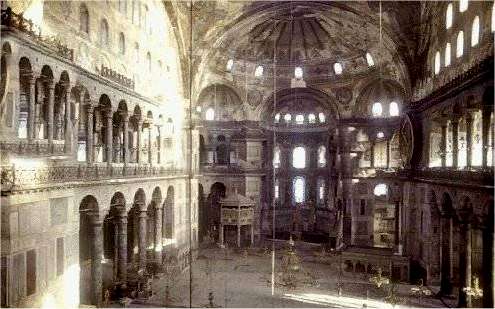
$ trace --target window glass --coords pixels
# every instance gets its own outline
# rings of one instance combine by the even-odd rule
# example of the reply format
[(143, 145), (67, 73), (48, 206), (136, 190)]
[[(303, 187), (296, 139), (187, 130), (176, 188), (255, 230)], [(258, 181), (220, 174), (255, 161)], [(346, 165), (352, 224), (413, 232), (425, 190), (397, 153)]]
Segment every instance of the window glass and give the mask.
[(451, 3), (449, 3), (447, 7), (446, 14), (446, 29), (448, 29), (452, 26), (453, 18), (453, 4)]
[(444, 62), (445, 67), (449, 66), (451, 62), (451, 44), (449, 43), (447, 43), (445, 49), (445, 64)]
[(209, 121), (210, 121), (214, 120), (215, 114), (215, 112), (213, 108), (211, 107), (207, 109), (205, 113), (205, 119)]
[(366, 53), (366, 58), (368, 66), (374, 66), (374, 62), (372, 57), (370, 53)]
[(480, 17), (476, 16), (473, 21), (472, 26), (471, 41), (471, 45), (472, 47), (476, 46), (479, 42), (479, 37), (480, 29), (479, 18)]
[(294, 168), (296, 168), (300, 169), (305, 168), (306, 162), (306, 155), (305, 148), (300, 146), (294, 148), (293, 153), (292, 164)]
[(318, 149), (318, 166), (321, 167), (325, 167), (326, 165), (326, 147), (324, 146), (320, 146)]
[(463, 54), (463, 46), (464, 40), (463, 31), (460, 31), (458, 34), (457, 38), (456, 55), (457, 58), (461, 57)]
[(379, 184), (375, 186), (374, 191), (374, 195), (377, 196), (382, 196), (387, 194), (388, 192), (388, 188), (386, 184)]
[(318, 114), (319, 121), (322, 123), (325, 123), (326, 119), (325, 114), (321, 112)]
[(296, 203), (300, 203), (304, 202), (305, 190), (305, 181), (303, 177), (296, 177), (294, 181), (294, 190), (293, 188), (294, 199)]
[(339, 75), (342, 74), (343, 69), (341, 64), (339, 63), (335, 63), (334, 66), (334, 70), (335, 74)]
[(314, 123), (316, 122), (316, 118), (314, 114), (312, 113), (311, 112), (308, 116), (308, 119), (309, 123)]
[(295, 122), (296, 120), (296, 124), (303, 124), (304, 122), (304, 115), (300, 114), (298, 114), (297, 116), (296, 114)]
[(399, 108), (397, 103), (395, 102), (391, 102), (389, 108), (389, 115), (393, 117), (398, 116), (399, 116)]
[(382, 115), (382, 104), (379, 102), (375, 102), (372, 106), (372, 114), (374, 117), (378, 117)]
[(290, 122), (292, 118), (291, 114), (285, 114), (284, 116), (284, 120), (287, 124), (288, 123)]

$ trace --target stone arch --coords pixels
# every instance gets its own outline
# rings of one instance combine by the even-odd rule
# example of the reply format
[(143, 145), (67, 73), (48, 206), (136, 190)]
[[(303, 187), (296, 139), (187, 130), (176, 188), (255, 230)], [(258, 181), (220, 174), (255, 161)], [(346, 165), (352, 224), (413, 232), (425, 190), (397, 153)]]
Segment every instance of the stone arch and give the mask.
[(221, 198), (225, 198), (227, 189), (226, 185), (222, 182), (216, 182), (211, 185), (209, 194), (207, 198), (206, 204), (207, 228), (212, 235), (215, 239), (215, 241), (218, 241), (219, 235), (218, 233), (220, 228), (220, 213), (221, 211), (220, 206), (220, 202)]
[(11, 46), (9, 42), (5, 42), (2, 46), (0, 69), (0, 119), (2, 119), (5, 112), (4, 99), (5, 101), (6, 90), (9, 89), (10, 69), (7, 65), (11, 63), (12, 51)]
[(101, 300), (101, 277), (95, 278), (94, 275), (99, 276), (101, 267), (101, 253), (99, 249), (99, 240), (101, 232), (99, 222), (99, 208), (97, 199), (92, 195), (86, 195), (81, 201), (79, 205), (80, 220), (79, 229), (79, 244), (80, 290), (79, 292), (81, 304), (89, 304), (98, 305)]
[(175, 189), (171, 184), (167, 189), (166, 199), (165, 201), (163, 213), (163, 238), (170, 239), (174, 239), (175, 211)]
[[(29, 113), (35, 113), (29, 110), (29, 105), (30, 97), (36, 95), (33, 93), (31, 93), (30, 80), (33, 76), (33, 72), (30, 60), (26, 57), (21, 57), (19, 61), (19, 100), (17, 108), (18, 113), (17, 118), (17, 138), (28, 138), (28, 123)], [(35, 115), (31, 115), (32, 118)]]
[(223, 84), (216, 83), (206, 87), (201, 90), (197, 100), (197, 106), (201, 107), (202, 118), (204, 119), (206, 111), (210, 108), (214, 108), (214, 120), (222, 121), (237, 120), (244, 120), (245, 116), (244, 103), (238, 93), (230, 86)]
[(356, 100), (353, 111), (353, 116), (368, 117), (372, 117), (372, 112), (371, 107), (374, 102), (380, 102), (382, 106), (382, 117), (388, 117), (389, 113), (389, 104), (393, 101), (403, 105), (405, 97), (405, 92), (403, 87), (398, 82), (393, 80), (376, 78), (368, 82), (361, 90)]

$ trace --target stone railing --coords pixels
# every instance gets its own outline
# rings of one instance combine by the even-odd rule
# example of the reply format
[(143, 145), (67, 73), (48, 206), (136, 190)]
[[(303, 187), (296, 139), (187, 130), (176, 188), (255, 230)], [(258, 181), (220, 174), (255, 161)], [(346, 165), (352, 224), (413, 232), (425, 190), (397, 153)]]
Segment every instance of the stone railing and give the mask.
[(135, 84), (135, 82), (131, 79), (101, 64), (101, 68), (96, 70), (101, 76), (119, 84), (123, 86), (134, 90)]
[(249, 168), (244, 168), (238, 164), (237, 163), (223, 164), (216, 164), (202, 163), (200, 168), (202, 172), (207, 173), (217, 173), (226, 174), (224, 173), (233, 174), (249, 172), (253, 173), (254, 172), (264, 173), (265, 172), (262, 167), (254, 169)]
[(391, 172), (380, 170), (376, 170), (376, 177), (383, 178), (395, 178), (399, 177), (405, 179), (437, 180), (454, 183), (457, 182), (465, 184), (472, 184), (494, 186), (494, 168), (478, 168), (462, 169), (462, 170), (446, 167), (439, 167), (437, 168), (427, 168), (419, 170), (401, 169)]
[(64, 44), (63, 44), (59, 38), (52, 36), (43, 36), (42, 33), (41, 27), (35, 24), (30, 20), (24, 18), (23, 14), (15, 14), (9, 6), (7, 9), (1, 11), (1, 25), (13, 28), (18, 30), (26, 34), (30, 37), (34, 39), (46, 47), (56, 52), (56, 54), (71, 61), (74, 61), (74, 50), (69, 48)]
[(159, 166), (139, 165), (123, 166), (125, 165), (93, 165), (89, 166), (84, 164), (78, 165), (50, 166), (35, 168), (26, 168), (10, 165), (1, 167), (1, 178), (2, 192), (20, 188), (26, 188), (35, 187), (52, 183), (68, 183), (94, 181), (108, 179), (128, 178), (162, 176), (169, 176), (186, 174), (184, 170)]
[(54, 140), (52, 146), (49, 145), (48, 140), (37, 140), (30, 142), (27, 140), (14, 140), (10, 141), (0, 141), (0, 151), (3, 151), (4, 153), (8, 153), (20, 155), (25, 155), (29, 154), (36, 155), (43, 155), (64, 154), (64, 141), (60, 141)]

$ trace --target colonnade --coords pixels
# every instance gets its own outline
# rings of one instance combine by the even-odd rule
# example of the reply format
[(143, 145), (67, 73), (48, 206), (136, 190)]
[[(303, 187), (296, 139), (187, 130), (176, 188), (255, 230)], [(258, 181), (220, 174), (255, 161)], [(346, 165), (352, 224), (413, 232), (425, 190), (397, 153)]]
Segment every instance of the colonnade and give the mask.
[[(436, 124), (440, 127), (440, 167), (451, 167), (455, 168), (468, 167), (484, 167), (493, 166), (493, 156), (494, 136), (493, 115), (492, 106), (487, 107), (466, 109), (463, 113), (442, 116), (435, 119)], [(476, 142), (473, 138), (475, 135), (477, 139), (481, 138), (481, 151), (479, 152), (473, 147)], [(430, 148), (430, 166), (435, 155)], [(430, 146), (432, 148), (433, 136), (430, 132)], [(481, 128), (477, 128), (476, 121), (481, 121)], [(463, 154), (462, 163), (460, 156), (460, 151), (466, 151)], [(474, 156), (481, 156), (481, 160), (475, 160)], [(481, 114), (481, 120), (476, 117)], [(461, 125), (466, 128), (461, 131)]]

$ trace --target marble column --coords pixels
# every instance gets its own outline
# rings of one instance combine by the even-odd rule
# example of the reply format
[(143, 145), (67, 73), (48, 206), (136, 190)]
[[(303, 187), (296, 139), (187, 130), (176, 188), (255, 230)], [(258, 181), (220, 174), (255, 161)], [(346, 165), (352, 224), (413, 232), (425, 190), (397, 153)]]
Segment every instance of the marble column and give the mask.
[(64, 146), (64, 152), (69, 154), (72, 150), (72, 140), (71, 136), (72, 132), (71, 119), (71, 112), (70, 95), (71, 97), (70, 89), (70, 85), (66, 83), (65, 88), (65, 109), (64, 126), (65, 124), (64, 133), (64, 137), (65, 141)]
[(489, 308), (493, 308), (495, 303), (494, 295), (495, 279), (494, 273), (495, 267), (494, 237), (493, 214), (493, 209), (488, 216), (488, 220), (489, 224), (483, 228), (483, 241), (482, 264), (482, 271), (481, 286), (483, 289), (483, 298), (482, 307)]
[(152, 155), (152, 124), (150, 121), (148, 129), (148, 162), (151, 166), (152, 162), (153, 164), (152, 160), (153, 156)]
[(103, 274), (102, 267), (103, 245), (103, 241), (102, 222), (96, 218), (94, 218), (91, 223), (92, 227), (91, 256), (91, 282), (92, 300), (92, 304), (100, 308), (102, 304), (102, 278)]
[(162, 228), (163, 224), (162, 220), (163, 218), (163, 214), (162, 216), (163, 211), (162, 207), (160, 203), (156, 203), (155, 212), (156, 210), (155, 217), (155, 238), (154, 236), (155, 242), (155, 260), (157, 263), (161, 263), (162, 259)]
[(117, 222), (117, 244), (118, 248), (117, 267), (117, 277), (120, 282), (125, 282), (127, 278), (127, 217), (124, 206), (119, 206), (119, 212), (116, 218)]
[(241, 245), (241, 225), (238, 224), (237, 227), (237, 247), (240, 247)]
[(252, 223), (250, 227), (251, 237), (251, 246), (254, 246), (254, 226)]
[(490, 117), (492, 110), (491, 108), (486, 108), (485, 106), (482, 111), (482, 142), (483, 148), (482, 146), (483, 151), (482, 156), (482, 165), (483, 167), (487, 167), (488, 157), (488, 153), (489, 141), (488, 141), (490, 126)]
[(386, 141), (386, 156), (387, 154), (386, 161), (386, 166), (388, 170), (390, 167), (390, 157), (391, 153), (390, 148), (390, 140), (389, 137)]
[(36, 80), (34, 76), (30, 75), (28, 80), (29, 82), (29, 96), (28, 115), (27, 136), (28, 140), (31, 141), (36, 138), (35, 133), (35, 119), (36, 115), (35, 106), (35, 92)]
[(47, 124), (47, 138), (50, 146), (51, 148), (53, 144), (54, 132), (54, 91), (55, 85), (53, 81), (48, 81), (48, 95), (47, 93), (48, 99), (48, 106), (47, 111), (48, 115)]
[(129, 119), (127, 114), (124, 114), (122, 115), (123, 119), (123, 138), (124, 164), (130, 163), (129, 162), (129, 140), (128, 131), (129, 131), (128, 127)]
[(147, 255), (146, 242), (147, 214), (146, 209), (142, 210), (143, 206), (138, 204), (139, 205), (136, 205), (138, 212), (139, 217), (138, 226), (138, 253), (139, 269), (144, 268), (145, 268), (146, 264), (146, 253)]
[(138, 120), (137, 123), (137, 136), (136, 140), (137, 144), (136, 155), (136, 163), (141, 163), (141, 141), (142, 143), (141, 137), (143, 122), (140, 120)]
[(466, 115), (466, 137), (467, 157), (467, 167), (471, 167), (472, 165), (472, 134), (473, 118), (470, 112), (469, 111)]
[(441, 282), (440, 293), (443, 295), (452, 295), (452, 277), (453, 265), (452, 261), (453, 255), (453, 239), (453, 221), (452, 217), (446, 217), (444, 214), (441, 219), (442, 250), (441, 253), (442, 260), (441, 271)]
[(441, 165), (442, 167), (446, 167), (447, 149), (447, 125), (446, 121), (442, 121), (441, 126)]
[(374, 168), (375, 164), (375, 140), (371, 140), (370, 143), (370, 167), (373, 168)]
[(43, 91), (43, 83), (41, 78), (39, 78), (36, 82), (37, 87), (38, 91), (38, 95), (36, 99), (35, 106), (34, 126), (33, 131), (34, 139), (39, 139), (39, 133), (41, 122), (41, 108), (44, 100), (42, 95)]
[(87, 123), (86, 140), (86, 159), (87, 163), (92, 163), (93, 161), (94, 148), (93, 145), (93, 127), (94, 119), (93, 121), (94, 113), (94, 107), (90, 104), (87, 105)]
[(452, 166), (456, 168), (457, 166), (458, 168), (458, 141), (459, 127), (459, 123), (457, 118), (453, 119), (452, 119), (451, 123), (452, 127), (452, 152), (453, 150), (452, 157)]
[(112, 154), (113, 156), (113, 126), (112, 122), (113, 118), (112, 112), (111, 110), (107, 110), (106, 121), (107, 119), (106, 128), (106, 142), (107, 164), (109, 164), (110, 165), (113, 161)]
[(344, 211), (343, 214), (343, 238), (344, 244), (348, 245), (352, 245), (352, 226), (353, 222), (352, 217), (352, 164), (350, 152), (351, 148), (351, 129), (348, 127), (342, 127), (341, 132), (341, 136), (342, 150), (341, 154), (342, 164), (341, 168), (342, 182), (342, 194)]
[(464, 290), (464, 288), (471, 288), (472, 274), (471, 270), (472, 250), (471, 223), (467, 222), (461, 226), (462, 239), (461, 242), (464, 242), (464, 246), (458, 246), (464, 250), (461, 250), (459, 262), (460, 278), (459, 296), (458, 307), (471, 307), (472, 303), (471, 298)]
[(223, 224), (220, 224), (219, 235), (220, 245), (223, 246), (224, 242), (224, 228)]

